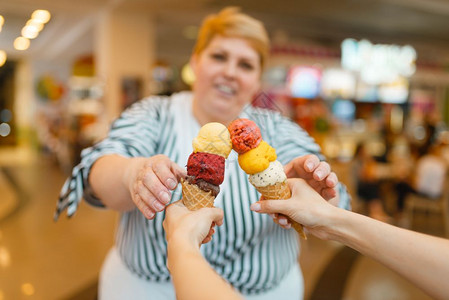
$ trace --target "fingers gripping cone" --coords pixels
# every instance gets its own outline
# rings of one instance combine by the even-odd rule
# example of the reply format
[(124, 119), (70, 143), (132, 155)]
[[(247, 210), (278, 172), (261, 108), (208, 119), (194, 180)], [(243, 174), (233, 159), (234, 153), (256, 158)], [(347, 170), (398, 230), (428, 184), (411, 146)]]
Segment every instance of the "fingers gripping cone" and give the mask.
[(196, 210), (207, 207), (213, 207), (215, 198), (210, 191), (208, 192), (202, 190), (195, 184), (190, 184), (185, 180), (181, 178), (182, 191), (183, 195), (182, 200), (183, 204), (190, 210)]
[[(276, 200), (289, 199), (291, 196), (291, 191), (287, 183), (288, 182), (282, 182), (263, 187), (255, 187), (261, 194), (265, 200)], [(307, 239), (307, 237), (304, 232), (302, 225), (288, 218), (292, 225), (292, 226), (298, 233), (302, 238)]]

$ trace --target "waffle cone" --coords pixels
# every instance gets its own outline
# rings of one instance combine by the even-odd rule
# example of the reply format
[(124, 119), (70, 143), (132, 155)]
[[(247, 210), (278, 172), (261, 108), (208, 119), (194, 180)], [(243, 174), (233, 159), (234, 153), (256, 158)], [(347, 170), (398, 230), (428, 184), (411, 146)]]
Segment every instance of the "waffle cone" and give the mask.
[(182, 200), (183, 204), (190, 210), (197, 210), (201, 208), (208, 207), (213, 207), (215, 198), (210, 191), (208, 192), (202, 190), (195, 184), (190, 184), (185, 180), (181, 178), (182, 192), (183, 195)]
[[(289, 199), (291, 196), (291, 191), (286, 181), (280, 182), (273, 185), (269, 185), (264, 187), (259, 187), (255, 186), (256, 188), (261, 194), (265, 200), (278, 200)], [(307, 239), (303, 229), (302, 225), (288, 218), (291, 223), (293, 228), (297, 231), (302, 238)]]

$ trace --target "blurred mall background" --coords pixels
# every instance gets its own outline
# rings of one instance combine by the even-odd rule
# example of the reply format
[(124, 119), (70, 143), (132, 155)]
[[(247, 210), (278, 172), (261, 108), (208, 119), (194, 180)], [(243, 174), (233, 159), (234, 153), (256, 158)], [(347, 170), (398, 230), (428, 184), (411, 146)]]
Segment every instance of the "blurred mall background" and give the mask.
[[(168, 94), (189, 88), (192, 79), (187, 64), (199, 25), (205, 15), (220, 10), (224, 3), (213, 0), (58, 0), (0, 0), (0, 299), (95, 299), (96, 281), (103, 257), (112, 244), (116, 215), (83, 205), (75, 217), (53, 223), (52, 215), (60, 187), (73, 166), (78, 162), (80, 151), (104, 136), (111, 121), (126, 107), (145, 95)], [(449, 0), (291, 0), (271, 1), (249, 0), (245, 1), (227, 1), (225, 5), (238, 5), (247, 13), (264, 22), (272, 41), (271, 57), (263, 76), (264, 90), (254, 101), (254, 105), (275, 109), (290, 117), (308, 131), (320, 145), (340, 178), (348, 187), (353, 197), (353, 209), (396, 225), (439, 236), (449, 236), (446, 190), (442, 186), (442, 197), (433, 201), (406, 196), (403, 210), (398, 201), (398, 186), (414, 177), (418, 159), (436, 146), (444, 162), (448, 160), (449, 130)], [(311, 238), (302, 244), (301, 260), (305, 275), (307, 299), (430, 299), (413, 286), (382, 266), (340, 245)], [(380, 206), (372, 205), (357, 196), (358, 174), (354, 165), (360, 165), (355, 156), (357, 145), (365, 145), (372, 162), (369, 173), (380, 192)]]

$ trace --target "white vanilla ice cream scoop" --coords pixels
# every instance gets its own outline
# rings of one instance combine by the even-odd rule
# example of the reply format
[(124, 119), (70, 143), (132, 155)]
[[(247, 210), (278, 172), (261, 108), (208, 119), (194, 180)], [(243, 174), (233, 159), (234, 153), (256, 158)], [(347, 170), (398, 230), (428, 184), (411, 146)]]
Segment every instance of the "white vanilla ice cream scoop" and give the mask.
[(287, 179), (283, 166), (279, 161), (275, 160), (269, 164), (268, 168), (262, 171), (249, 176), (250, 183), (257, 187), (263, 187), (276, 184), (276, 183), (283, 182)]

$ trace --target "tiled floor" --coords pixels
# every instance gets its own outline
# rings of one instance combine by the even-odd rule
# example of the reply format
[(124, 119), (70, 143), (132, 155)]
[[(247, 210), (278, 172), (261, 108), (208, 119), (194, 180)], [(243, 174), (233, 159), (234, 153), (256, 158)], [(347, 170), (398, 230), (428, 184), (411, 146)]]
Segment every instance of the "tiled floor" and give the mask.
[(75, 218), (68, 220), (63, 216), (57, 223), (53, 223), (53, 212), (59, 190), (63, 182), (64, 177), (56, 166), (49, 159), (41, 158), (27, 165), (22, 165), (2, 167), (1, 172), (3, 178), (0, 182), (0, 198), (2, 203), (6, 198), (6, 191), (17, 190), (17, 208), (0, 221), (0, 299), (63, 299), (95, 281), (103, 259), (112, 242), (116, 216), (115, 213), (97, 210), (83, 205)]
[[(55, 224), (52, 218), (57, 196), (65, 177), (52, 159), (43, 156), (25, 155), (23, 160), (10, 153), (3, 156), (0, 148), (0, 300), (33, 299), (94, 299), (96, 279), (103, 259), (112, 242), (117, 215), (113, 212), (95, 209), (82, 204), (76, 216), (69, 220), (64, 216)], [(365, 299), (369, 300), (386, 299), (430, 299), (410, 284), (381, 265), (337, 243), (321, 241), (310, 236), (307, 241), (301, 241), (302, 253), (300, 258), (306, 283), (305, 298), (310, 300), (321, 299), (343, 299), (348, 300)], [(343, 169), (339, 178), (344, 181), (346, 175)]]

